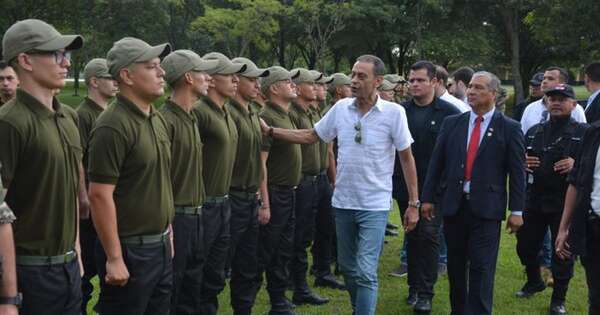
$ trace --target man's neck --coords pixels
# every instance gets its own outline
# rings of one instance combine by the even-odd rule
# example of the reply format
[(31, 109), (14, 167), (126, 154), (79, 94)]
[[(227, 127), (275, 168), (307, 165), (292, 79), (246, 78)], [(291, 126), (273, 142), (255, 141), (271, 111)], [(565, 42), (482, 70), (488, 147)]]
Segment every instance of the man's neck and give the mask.
[(590, 83), (589, 86), (589, 91), (591, 94), (596, 93), (599, 89), (600, 91), (600, 83)]
[(94, 90), (89, 90), (88, 93), (88, 98), (95, 102), (95, 103), (103, 109), (106, 109), (107, 105), (108, 105), (109, 99), (104, 97), (98, 92)]
[(197, 95), (190, 89), (174, 89), (170, 98), (173, 103), (174, 103), (187, 113), (190, 113), (192, 109), (194, 104), (198, 99)]
[(472, 110), (474, 114), (475, 114), (478, 116), (482, 116), (486, 114), (495, 108), (495, 104), (493, 103), (490, 105), (476, 106), (478, 107), (473, 106)]
[(356, 102), (359, 109), (363, 114), (365, 114), (375, 105), (377, 101), (377, 97), (378, 97), (375, 91), (374, 92), (369, 95), (370, 96), (362, 97), (357, 97)]
[(276, 97), (271, 97), (270, 102), (282, 108), (287, 112), (289, 109), (290, 102)]
[(149, 116), (152, 104), (150, 100), (145, 99), (144, 97), (137, 94), (131, 89), (130, 88), (126, 88), (120, 87), (120, 94), (124, 97), (128, 99), (130, 101), (144, 113)]
[(422, 96), (423, 97), (413, 97), (413, 99), (416, 105), (420, 107), (425, 107), (431, 105), (433, 102), (436, 94), (432, 93), (431, 94)]
[(54, 111), (53, 105), (54, 91), (51, 89), (45, 88), (36, 83), (35, 81), (26, 79), (22, 79), (20, 83), (20, 88), (25, 92), (29, 94), (39, 101), (43, 105), (50, 111)]
[(440, 87), (435, 89), (435, 95), (436, 97), (440, 97), (446, 93), (446, 89), (444, 87)]
[(295, 104), (296, 104), (304, 110), (308, 110), (311, 106), (311, 100), (310, 102), (309, 100), (299, 97), (295, 100)]
[(226, 99), (226, 97), (219, 93), (214, 89), (210, 89), (208, 92), (208, 98), (219, 107), (221, 108), (224, 106)]
[(248, 109), (249, 103), (250, 105), (250, 101), (247, 100), (242, 96), (238, 93), (236, 93), (236, 94), (232, 99), (243, 107), (243, 108)]
[(14, 94), (12, 95), (0, 95), (0, 103), (5, 103), (11, 100), (14, 96)]

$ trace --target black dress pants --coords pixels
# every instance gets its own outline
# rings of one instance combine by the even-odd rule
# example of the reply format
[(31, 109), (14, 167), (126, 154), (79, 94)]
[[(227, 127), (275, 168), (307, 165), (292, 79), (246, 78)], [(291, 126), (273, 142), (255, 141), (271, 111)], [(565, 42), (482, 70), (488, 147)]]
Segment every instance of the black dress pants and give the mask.
[(330, 265), (334, 261), (336, 236), (334, 212), (331, 204), (333, 192), (332, 187), (326, 174), (322, 174), (318, 176), (317, 187), (317, 210), (315, 222), (315, 232), (313, 245), (311, 250), (313, 257), (313, 263), (316, 277), (322, 277), (331, 274)]
[(586, 277), (589, 293), (588, 292), (589, 307), (589, 315), (600, 315), (600, 218), (596, 218), (587, 222), (586, 237), (586, 254), (581, 259), (586, 273)]
[(315, 178), (304, 179), (299, 185), (296, 191), (295, 208), (294, 252), (290, 262), (289, 269), (294, 286), (295, 292), (304, 293), (309, 290), (306, 278), (307, 277), (308, 261), (307, 250), (310, 246), (312, 242), (314, 234), (317, 194), (317, 183)]
[(80, 241), (82, 261), (84, 269), (84, 274), (81, 280), (82, 301), (81, 310), (81, 314), (87, 314), (87, 306), (92, 297), (93, 287), (91, 279), (97, 275), (96, 263), (94, 258), (97, 235), (91, 219), (92, 218), (80, 220)]

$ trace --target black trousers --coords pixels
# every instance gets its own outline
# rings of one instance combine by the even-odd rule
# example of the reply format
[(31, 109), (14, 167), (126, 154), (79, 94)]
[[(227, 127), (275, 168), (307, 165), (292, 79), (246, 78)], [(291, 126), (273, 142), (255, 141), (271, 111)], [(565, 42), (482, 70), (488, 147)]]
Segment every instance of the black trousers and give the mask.
[[(409, 291), (417, 293), (419, 297), (432, 299), (434, 295), (434, 286), (437, 281), (440, 244), (440, 231), (442, 220), (442, 215), (438, 214), (433, 219), (429, 220), (422, 219), (418, 221), (417, 225), (414, 230), (406, 234), (407, 247), (411, 249), (407, 251), (407, 282), (409, 286)], [(402, 218), (408, 205), (408, 201), (404, 200), (397, 200)]]
[(317, 189), (317, 211), (316, 215), (314, 240), (312, 248), (313, 262), (316, 277), (322, 277), (331, 274), (330, 266), (334, 259), (334, 252), (336, 236), (335, 231), (335, 221), (334, 212), (331, 203), (333, 192), (332, 187), (326, 174), (322, 174), (318, 176)]
[(81, 282), (80, 271), (77, 259), (73, 259), (70, 263), (44, 266), (31, 266), (17, 265), (17, 283), (19, 291), (23, 294), (23, 302), (22, 307), (19, 311), (19, 314), (32, 315), (44, 314), (53, 315), (73, 315), (80, 314), (82, 297), (81, 294)]
[(204, 263), (203, 238), (203, 230), (202, 213), (195, 215), (175, 215), (173, 222), (173, 228), (175, 255), (173, 259), (173, 290), (171, 300), (171, 314), (199, 314), (201, 290)]
[(98, 314), (117, 315), (148, 315), (152, 314), (161, 315), (168, 314), (170, 309), (173, 278), (172, 251), (170, 241), (166, 240), (158, 243), (141, 245), (133, 245), (121, 244), (123, 258), (129, 272), (130, 278), (125, 286), (116, 286), (107, 284), (104, 280), (106, 275), (106, 255), (99, 241), (96, 246), (96, 259), (101, 290), (97, 307)]
[(230, 284), (231, 305), (235, 314), (250, 314), (255, 300), (255, 281), (258, 271), (258, 238), (259, 234), (258, 211), (259, 204), (255, 194), (252, 198), (240, 196), (233, 193), (230, 195), (231, 209), (230, 231), (231, 237), (230, 249), (231, 271), (232, 269)]
[(87, 314), (87, 306), (92, 296), (93, 288), (91, 281), (91, 279), (97, 275), (97, 270), (94, 256), (95, 250), (95, 246), (97, 239), (97, 235), (91, 219), (82, 219), (80, 222), (80, 241), (82, 261), (84, 269), (84, 274), (81, 280), (82, 301), (81, 310), (82, 314)]
[(271, 211), (270, 221), (265, 225), (260, 226), (259, 230), (258, 263), (258, 273), (257, 282), (255, 288), (260, 288), (262, 280), (262, 273), (265, 272), (267, 281), (267, 290), (269, 294), (272, 305), (279, 304), (283, 302), (285, 298), (285, 292), (287, 285), (287, 276), (286, 267), (291, 259), (293, 252), (293, 244), (295, 221), (294, 211), (295, 199), (295, 189), (282, 189), (271, 185), (269, 188), (270, 212)]
[(591, 221), (588, 221), (587, 226), (586, 247), (586, 255), (582, 256), (582, 263), (585, 269), (588, 288), (589, 292), (588, 296), (589, 304), (589, 315), (600, 315), (600, 219), (595, 219)]
[(223, 290), (225, 286), (225, 266), (229, 254), (230, 232), (230, 219), (231, 211), (229, 199), (223, 202), (217, 203), (205, 203), (203, 206), (203, 219), (205, 260), (201, 290), (201, 299), (200, 314), (207, 315), (216, 315), (218, 311), (218, 296)]
[(448, 274), (450, 289), (451, 315), (472, 315), (491, 314), (493, 302), (493, 287), (499, 246), (501, 222), (500, 220), (489, 220), (474, 216), (471, 210), (470, 203), (464, 198), (457, 215), (444, 217), (444, 232), (448, 248)]
[(295, 208), (294, 207), (295, 219), (294, 242), (294, 252), (290, 264), (290, 273), (294, 286), (296, 292), (303, 293), (309, 290), (307, 282), (308, 259), (307, 250), (312, 243), (315, 228), (315, 222), (317, 194), (317, 181), (308, 178), (300, 182), (296, 191)]
[[(540, 263), (538, 254), (542, 248), (544, 238), (548, 227), (550, 228), (552, 244), (554, 244), (556, 239), (562, 215), (562, 211), (546, 213), (531, 211), (525, 211), (523, 214), (523, 224), (517, 233), (517, 252), (522, 264), (529, 270), (539, 272)], [(574, 258), (563, 260), (553, 253), (551, 267), (554, 283), (552, 301), (564, 303), (568, 287), (569, 281), (573, 277)], [(531, 281), (538, 281), (542, 278), (527, 280)], [(532, 273), (528, 271), (528, 276)]]

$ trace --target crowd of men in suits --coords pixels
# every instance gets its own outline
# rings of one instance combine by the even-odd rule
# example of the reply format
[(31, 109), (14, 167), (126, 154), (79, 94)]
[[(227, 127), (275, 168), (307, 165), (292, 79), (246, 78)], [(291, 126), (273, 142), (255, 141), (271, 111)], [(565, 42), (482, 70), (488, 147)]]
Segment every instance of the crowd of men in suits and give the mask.
[[(421, 60), (411, 66), (406, 80), (400, 75), (386, 74), (382, 60), (368, 54), (357, 58), (350, 77), (340, 72), (329, 76), (315, 70), (274, 66), (264, 69), (243, 56), (231, 59), (217, 51), (200, 56), (189, 50), (171, 50), (169, 43), (154, 46), (130, 36), (115, 42), (104, 58), (90, 59), (83, 71), (88, 94), (76, 111), (60, 103), (55, 96), (64, 86), (72, 52), (84, 46), (80, 35), (64, 35), (43, 21), (31, 19), (14, 23), (3, 36), (3, 60), (0, 64), (0, 176), (6, 189), (0, 196), (1, 314), (85, 314), (93, 291), (92, 278), (98, 276), (101, 291), (95, 311), (102, 314), (219, 314), (218, 298), (229, 278), (233, 314), (250, 314), (265, 276), (272, 314), (294, 314), (295, 304), (326, 305), (330, 300), (315, 293), (307, 281), (309, 272), (315, 276), (314, 286), (348, 291), (354, 314), (376, 314), (378, 285), (377, 270), (393, 198), (400, 209), (405, 232), (404, 267), (410, 292), (405, 300), (418, 313), (430, 313), (440, 265), (447, 267), (452, 314), (491, 314), (502, 220), (517, 237), (517, 252), (528, 278), (516, 298), (527, 298), (547, 288), (539, 266), (546, 263), (554, 278), (549, 314), (567, 314), (566, 295), (577, 256), (582, 258), (589, 291), (589, 314), (600, 314), (600, 165), (600, 62), (585, 67), (585, 85), (591, 94), (584, 107), (578, 104), (566, 70), (552, 66), (532, 78), (528, 104), (517, 104), (513, 120), (503, 113), (500, 81), (493, 73), (463, 67), (449, 75), (443, 67)], [(152, 104), (164, 95), (167, 84), (171, 92), (158, 110)], [(332, 272), (332, 263), (338, 264), (343, 282)], [(309, 247), (314, 265), (309, 267)], [(293, 290), (291, 301), (285, 291)]]

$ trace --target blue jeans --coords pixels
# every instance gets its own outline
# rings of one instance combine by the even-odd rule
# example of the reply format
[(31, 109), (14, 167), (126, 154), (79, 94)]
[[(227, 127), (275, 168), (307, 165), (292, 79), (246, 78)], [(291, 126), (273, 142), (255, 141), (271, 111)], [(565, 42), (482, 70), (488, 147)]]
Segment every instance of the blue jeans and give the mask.
[(553, 253), (553, 245), (551, 241), (550, 229), (548, 228), (545, 235), (542, 249), (539, 254), (540, 265), (549, 268), (551, 267), (551, 260)]
[(356, 315), (370, 315), (375, 314), (378, 284), (377, 271), (379, 259), (383, 245), (389, 211), (370, 211), (339, 209), (335, 209), (336, 213), (335, 217), (337, 237), (338, 262), (345, 281), (346, 287), (349, 292), (352, 306)]
[(438, 264), (445, 265), (447, 265), (447, 247), (445, 237), (443, 231), (443, 222), (440, 228), (440, 252), (439, 257)]

